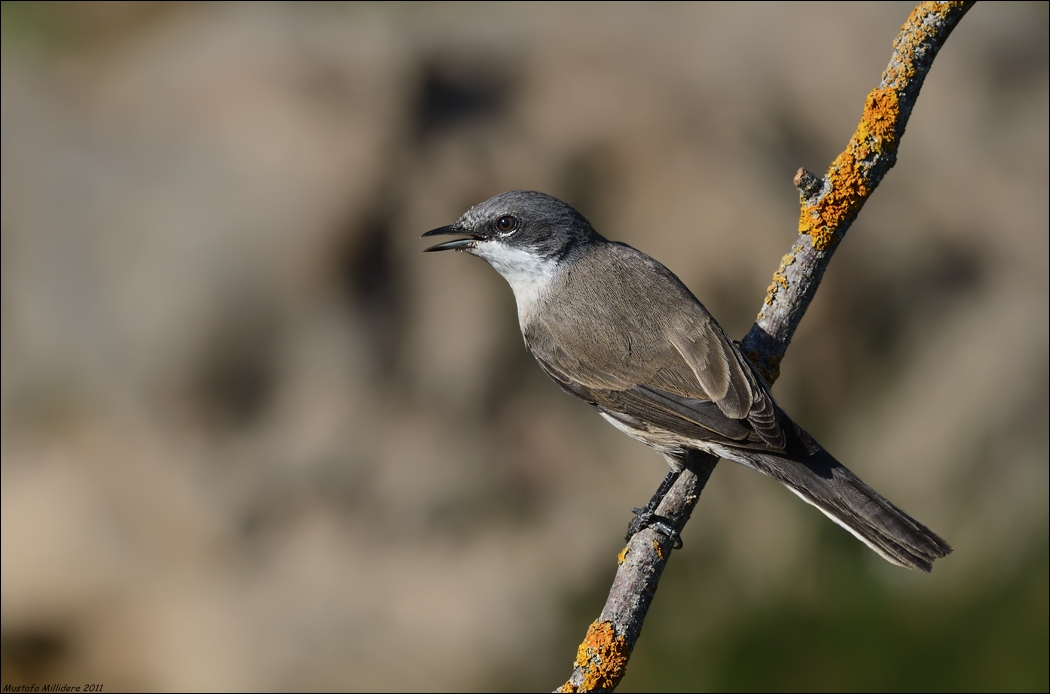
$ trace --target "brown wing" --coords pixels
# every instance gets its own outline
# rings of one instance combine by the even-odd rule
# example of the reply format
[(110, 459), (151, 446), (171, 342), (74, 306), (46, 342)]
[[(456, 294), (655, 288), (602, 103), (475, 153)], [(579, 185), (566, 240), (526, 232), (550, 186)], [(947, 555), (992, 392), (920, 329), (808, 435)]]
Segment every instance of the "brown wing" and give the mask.
[(785, 436), (774, 403), (734, 343), (682, 283), (662, 265), (629, 247), (612, 245), (592, 252), (579, 263), (591, 265), (561, 276), (555, 295), (563, 300), (547, 303), (524, 326), (526, 343), (547, 374), (569, 392), (606, 411), (647, 422), (684, 437), (770, 451), (784, 450)]

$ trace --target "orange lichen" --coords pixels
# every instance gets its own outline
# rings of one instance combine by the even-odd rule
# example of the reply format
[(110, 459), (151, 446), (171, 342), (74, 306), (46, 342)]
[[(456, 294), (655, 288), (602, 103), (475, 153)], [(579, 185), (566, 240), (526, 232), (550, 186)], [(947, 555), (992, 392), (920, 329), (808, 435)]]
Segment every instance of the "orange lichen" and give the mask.
[(661, 561), (665, 558), (660, 545), (659, 542), (654, 539), (652, 542), (652, 545), (658, 556)]
[(899, 97), (892, 88), (879, 88), (869, 93), (866, 99), (862, 118), (845, 150), (834, 160), (826, 175), (831, 189), (813, 206), (803, 201), (798, 232), (811, 235), (814, 248), (822, 250), (832, 245), (840, 226), (854, 215), (871, 192), (870, 170), (876, 159), (882, 155), (895, 152), (897, 146), (896, 129), (899, 113)]
[(622, 565), (626, 561), (626, 557), (630, 550), (630, 546), (625, 546), (617, 556), (617, 561), (618, 565)]
[[(914, 60), (920, 49), (928, 48), (930, 40), (938, 33), (943, 22), (951, 20), (952, 15), (972, 4), (967, 2), (925, 2), (920, 4), (913, 10), (894, 43), (894, 60), (883, 75), (883, 84), (898, 86), (898, 82), (907, 81), (917, 73)], [(940, 21), (926, 21), (933, 15)]]
[[(862, 118), (845, 150), (834, 160), (826, 175), (831, 189), (813, 205), (801, 198), (800, 208), (799, 233), (811, 235), (814, 248), (821, 250), (831, 247), (837, 240), (840, 228), (851, 220), (879, 181), (872, 178), (874, 166), (885, 155), (894, 155), (899, 141), (900, 100), (913, 78), (919, 73), (915, 60), (927, 51), (945, 21), (951, 21), (951, 16), (973, 3), (961, 2), (924, 2), (913, 10), (894, 43), (893, 58), (883, 75), (882, 86), (869, 93), (866, 99)], [(767, 294), (767, 303), (771, 303), (776, 292), (777, 274)], [(938, 21), (928, 21), (934, 16)]]
[(587, 692), (596, 689), (614, 689), (623, 676), (629, 657), (629, 648), (625, 637), (616, 635), (613, 625), (607, 621), (595, 621), (590, 626), (584, 640), (579, 646), (577, 655), (574, 663), (575, 667), (583, 670), (584, 678), (580, 685), (573, 685), (569, 680), (556, 691), (563, 692)]

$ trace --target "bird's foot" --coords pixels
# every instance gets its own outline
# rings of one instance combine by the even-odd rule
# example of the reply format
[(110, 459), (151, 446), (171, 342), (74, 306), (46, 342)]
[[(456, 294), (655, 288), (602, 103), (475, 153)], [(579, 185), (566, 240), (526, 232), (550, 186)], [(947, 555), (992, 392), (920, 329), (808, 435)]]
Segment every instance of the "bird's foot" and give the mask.
[(681, 549), (683, 545), (680, 533), (669, 523), (667, 519), (656, 515), (654, 511), (647, 507), (642, 509), (636, 508), (632, 509), (635, 515), (630, 523), (624, 540), (629, 542), (634, 535), (646, 528), (651, 528), (673, 541), (673, 549)]

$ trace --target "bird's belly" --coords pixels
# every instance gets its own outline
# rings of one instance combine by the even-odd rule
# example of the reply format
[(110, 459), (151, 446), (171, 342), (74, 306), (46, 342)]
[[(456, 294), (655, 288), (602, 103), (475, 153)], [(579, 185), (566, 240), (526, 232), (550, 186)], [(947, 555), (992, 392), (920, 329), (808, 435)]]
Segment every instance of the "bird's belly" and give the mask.
[(761, 457), (761, 453), (726, 446), (718, 443), (696, 439), (685, 439), (681, 436), (620, 413), (599, 412), (601, 416), (619, 430), (634, 439), (652, 448), (661, 454), (670, 462), (680, 456), (687, 450), (698, 450), (720, 458), (738, 463), (764, 473), (768, 474), (760, 465), (756, 465), (756, 460)]
[(674, 456), (682, 454), (685, 450), (680, 438), (667, 431), (652, 427), (643, 421), (634, 419), (618, 413), (614, 415), (600, 410), (600, 415), (607, 421), (619, 430), (634, 439), (652, 448), (665, 456)]

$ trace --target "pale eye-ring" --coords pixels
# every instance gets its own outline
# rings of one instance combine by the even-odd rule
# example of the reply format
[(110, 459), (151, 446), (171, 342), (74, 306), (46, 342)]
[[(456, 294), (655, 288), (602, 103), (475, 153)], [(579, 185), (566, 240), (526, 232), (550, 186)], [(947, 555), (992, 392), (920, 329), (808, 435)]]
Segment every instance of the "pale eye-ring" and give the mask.
[(497, 220), (496, 225), (499, 231), (503, 234), (508, 234), (514, 231), (518, 228), (518, 222), (517, 218), (508, 215), (504, 215)]

